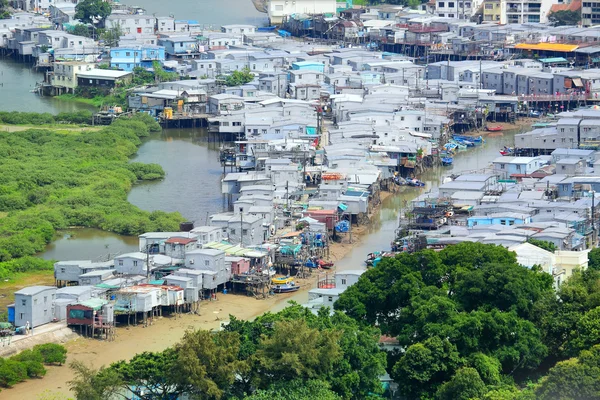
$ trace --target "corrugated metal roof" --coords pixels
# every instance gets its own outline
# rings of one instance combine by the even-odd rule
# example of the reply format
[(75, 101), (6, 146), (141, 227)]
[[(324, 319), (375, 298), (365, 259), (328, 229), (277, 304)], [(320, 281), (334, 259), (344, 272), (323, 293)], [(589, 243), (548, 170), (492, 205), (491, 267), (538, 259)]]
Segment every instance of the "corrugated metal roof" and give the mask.
[(545, 43), (530, 44), (528, 43), (520, 43), (514, 46), (516, 49), (533, 50), (542, 50), (564, 52), (571, 52), (579, 48), (579, 45), (567, 44)]

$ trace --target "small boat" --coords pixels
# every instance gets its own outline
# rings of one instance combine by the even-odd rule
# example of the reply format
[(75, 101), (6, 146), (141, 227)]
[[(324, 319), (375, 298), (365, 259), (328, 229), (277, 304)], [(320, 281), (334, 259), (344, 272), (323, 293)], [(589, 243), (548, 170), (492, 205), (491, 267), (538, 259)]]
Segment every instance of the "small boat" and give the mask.
[(454, 134), (453, 139), (458, 140), (464, 142), (466, 141), (471, 142), (475, 144), (479, 144), (483, 142), (483, 137), (481, 136), (476, 137), (472, 136), (456, 135), (455, 136)]
[(334, 265), (335, 264), (331, 261), (327, 261), (320, 259), (319, 258), (318, 263), (320, 268), (325, 269), (331, 269)]
[(411, 179), (406, 181), (408, 186), (417, 187), (424, 187), (425, 185), (425, 183), (417, 179)]
[(443, 157), (441, 160), (442, 165), (444, 166), (448, 166), (452, 165), (453, 161), (453, 158), (451, 157)]
[(288, 276), (284, 277), (278, 277), (272, 278), (271, 282), (275, 285), (281, 285), (288, 284), (294, 282), (293, 278)]
[(500, 154), (503, 156), (507, 156), (515, 154), (514, 153), (514, 149), (509, 147), (507, 147), (505, 146), (501, 151), (500, 149)]
[(465, 144), (452, 139), (451, 138), (450, 143), (451, 143), (455, 144), (459, 150), (463, 150), (467, 149), (468, 146)]
[(487, 126), (487, 124), (485, 128), (487, 131), (494, 132), (498, 132), (503, 130), (503, 127), (498, 125), (499, 126)]
[(294, 282), (293, 281), (290, 283), (274, 286), (272, 290), (273, 290), (274, 293), (288, 293), (295, 292), (299, 290), (300, 286), (296, 286)]

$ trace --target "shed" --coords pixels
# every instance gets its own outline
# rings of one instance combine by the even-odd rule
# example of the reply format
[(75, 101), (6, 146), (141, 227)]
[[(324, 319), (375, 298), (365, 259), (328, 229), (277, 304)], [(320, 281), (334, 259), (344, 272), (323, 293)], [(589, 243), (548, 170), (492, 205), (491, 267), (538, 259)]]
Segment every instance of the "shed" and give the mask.
[(169, 275), (165, 277), (164, 276), (164, 280), (167, 285), (171, 285), (178, 286), (184, 289), (190, 288), (194, 288), (195, 286), (194, 278), (190, 277), (181, 276), (173, 275)]
[[(92, 325), (94, 322), (94, 315), (102, 312), (104, 306), (108, 305), (108, 301), (102, 299), (94, 298), (75, 304), (67, 305), (67, 325)], [(108, 313), (104, 322), (108, 322), (112, 323), (114, 319), (112, 313)], [(112, 307), (110, 307), (111, 311)]]
[(93, 271), (80, 275), (78, 281), (79, 285), (96, 285), (101, 283), (109, 279), (114, 276), (115, 269), (111, 269), (109, 270), (99, 270)]
[(30, 286), (15, 292), (15, 326), (25, 326), (29, 321), (30, 327), (34, 328), (52, 321), (54, 317), (54, 302), (56, 294), (56, 287), (44, 286)]
[(231, 274), (235, 275), (248, 273), (250, 269), (250, 260), (242, 257), (238, 257), (226, 256), (225, 259), (225, 263), (230, 265)]

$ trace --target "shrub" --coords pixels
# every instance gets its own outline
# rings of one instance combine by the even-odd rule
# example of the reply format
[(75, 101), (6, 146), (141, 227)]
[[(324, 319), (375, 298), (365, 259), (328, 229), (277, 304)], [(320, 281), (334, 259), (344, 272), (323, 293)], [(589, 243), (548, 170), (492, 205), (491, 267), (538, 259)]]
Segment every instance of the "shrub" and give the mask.
[(4, 359), (0, 364), (0, 386), (7, 387), (11, 387), (18, 383), (23, 381), (27, 379), (27, 369), (26, 365), (22, 362), (9, 359)]
[(36, 345), (33, 350), (35, 351), (39, 351), (43, 358), (43, 362), (46, 364), (57, 364), (61, 365), (66, 362), (66, 355), (67, 351), (64, 346), (52, 343), (48, 343), (41, 345)]

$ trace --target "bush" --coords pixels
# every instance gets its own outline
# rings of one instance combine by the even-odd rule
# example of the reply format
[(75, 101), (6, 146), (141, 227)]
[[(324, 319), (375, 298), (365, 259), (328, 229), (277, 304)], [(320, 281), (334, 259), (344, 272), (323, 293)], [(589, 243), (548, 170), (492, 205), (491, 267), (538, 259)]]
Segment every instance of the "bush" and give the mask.
[(26, 366), (27, 376), (30, 378), (34, 378), (41, 377), (45, 375), (47, 371), (44, 367), (42, 363), (37, 361), (23, 361), (25, 362), (21, 362)]
[(64, 346), (52, 343), (49, 343), (41, 345), (36, 345), (33, 350), (38, 351), (41, 355), (43, 359), (44, 364), (56, 364), (63, 365), (66, 361), (66, 357), (67, 351)]
[(24, 362), (16, 361), (9, 359), (3, 359), (0, 363), (0, 386), (7, 387), (11, 387), (18, 383), (27, 380), (27, 368)]

